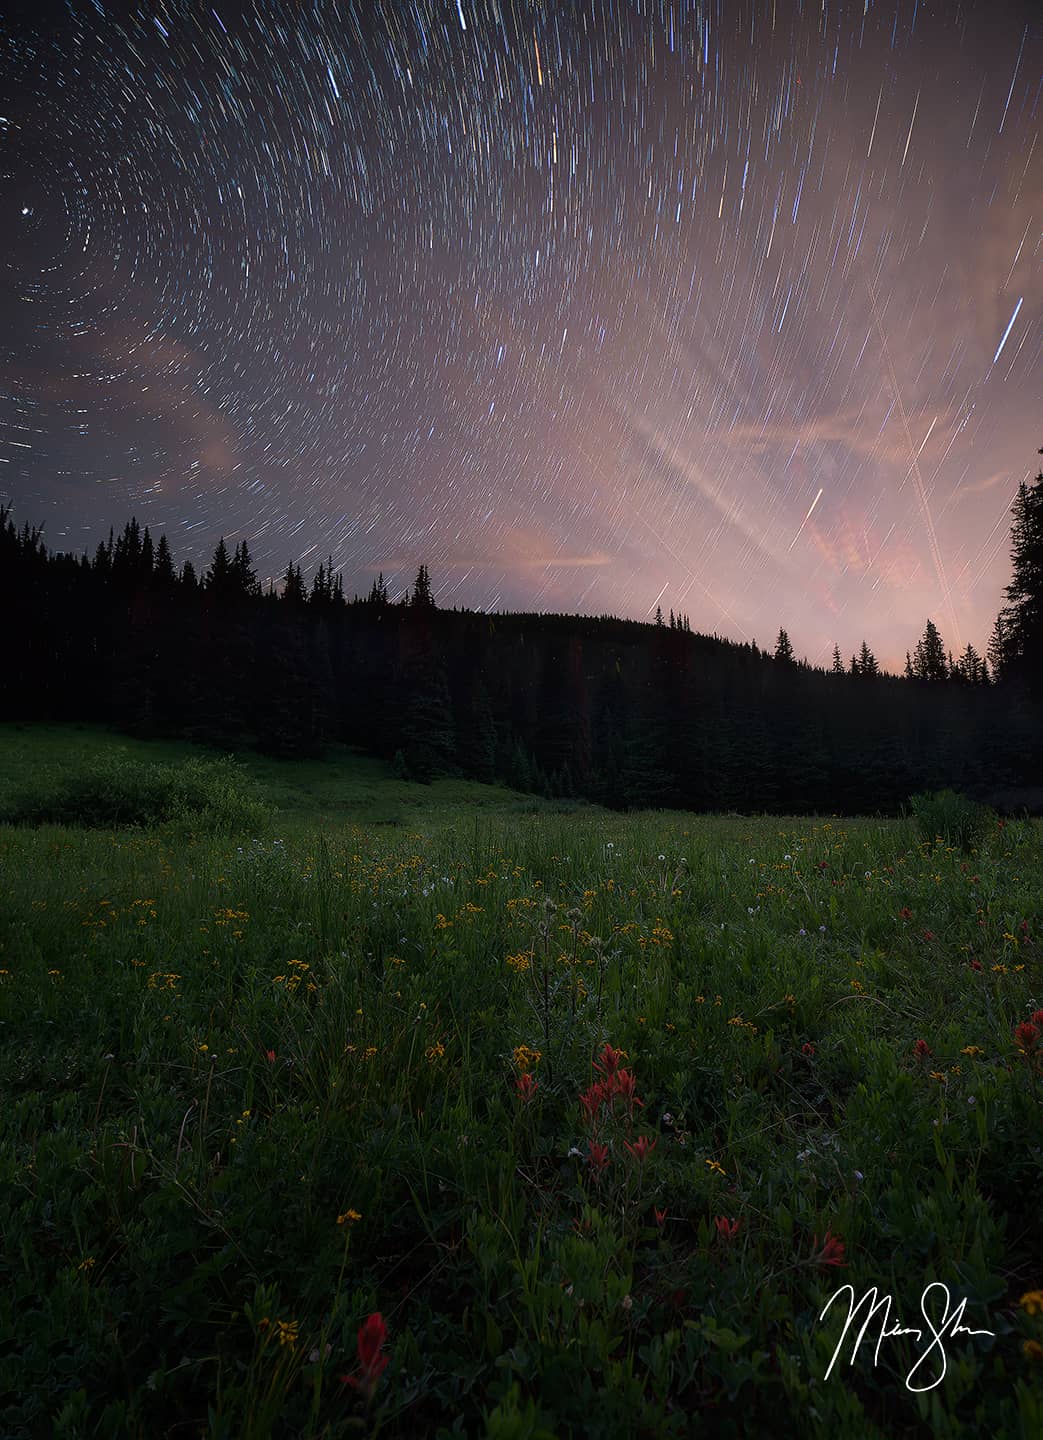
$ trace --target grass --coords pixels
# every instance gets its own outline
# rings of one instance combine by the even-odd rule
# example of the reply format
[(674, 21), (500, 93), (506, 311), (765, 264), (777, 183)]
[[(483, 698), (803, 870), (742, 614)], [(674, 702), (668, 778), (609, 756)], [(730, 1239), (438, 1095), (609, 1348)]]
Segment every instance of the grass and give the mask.
[[(245, 760), (266, 806), (266, 818), (237, 836), (181, 823), (123, 829), (0, 826), (0, 1433), (27, 1436), (674, 1435), (1037, 1436), (1043, 1427), (1043, 1262), (1038, 1247), (1041, 1178), (1039, 1042), (1019, 1027), (1042, 1005), (1043, 832), (1038, 822), (995, 822), (969, 851), (923, 839), (909, 822), (533, 812), (529, 799), (465, 782), (392, 780), (377, 762), (336, 755), (328, 764)], [(926, 1345), (872, 1328), (852, 1365), (849, 1346), (825, 1378), (842, 1330), (840, 1303), (821, 1314), (842, 1283), (893, 1295), (895, 1318), (911, 1328), (932, 1280), (968, 1302), (962, 1323), (994, 1336), (949, 1335), (942, 1382), (918, 1395), (906, 1383)], [(0, 729), (0, 807), (15, 792), (106, 760), (178, 764), (192, 747), (132, 742), (89, 730)], [(370, 1375), (359, 1355), (359, 1328), (375, 1312), (388, 1328)], [(938, 1349), (910, 1379), (926, 1386), (938, 1376)]]

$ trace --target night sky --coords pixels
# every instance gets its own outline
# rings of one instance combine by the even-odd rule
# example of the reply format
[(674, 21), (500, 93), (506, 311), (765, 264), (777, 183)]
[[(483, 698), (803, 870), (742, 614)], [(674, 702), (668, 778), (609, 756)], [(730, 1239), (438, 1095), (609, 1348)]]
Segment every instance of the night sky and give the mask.
[(868, 641), (882, 663), (899, 668), (931, 615), (949, 648), (984, 647), (1009, 576), (1009, 504), (1042, 445), (1043, 11), (1028, 3), (618, 0), (447, 0), (123, 5), (73, 0), (5, 10), (0, 18), (0, 495), (56, 549), (89, 550), (132, 515), (169, 537), (176, 561), (206, 562), (219, 535), (248, 542), (262, 578), (332, 557), (350, 598), (383, 569), (394, 598), (427, 562), (439, 605), (650, 616), (657, 604), (689, 614), (693, 629), (771, 645), (781, 623), (814, 664)]

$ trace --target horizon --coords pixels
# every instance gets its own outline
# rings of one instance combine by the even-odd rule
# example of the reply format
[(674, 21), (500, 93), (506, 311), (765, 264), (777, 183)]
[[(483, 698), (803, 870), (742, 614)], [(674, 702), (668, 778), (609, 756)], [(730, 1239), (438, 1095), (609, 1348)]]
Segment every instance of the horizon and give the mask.
[(603, 615), (641, 622), (674, 609), (699, 633), (770, 648), (781, 624), (809, 664), (828, 669), (837, 643), (846, 666), (865, 638), (883, 669), (899, 673), (930, 617), (955, 657), (970, 643), (983, 655), (1010, 573), (1010, 503), (1037, 469), (1041, 329), (1039, 85), (1043, 32), (1021, 0), (933, 14), (913, 0), (802, 13), (797, 4), (704, 7), (629, 0), (609, 9), (466, 2), (319, 6), (307, 16), (268, 0), (249, 18), (172, 2), (157, 12), (19, 19), (1, 45), (0, 237), (12, 281), (0, 321), (0, 499), (70, 554), (88, 550), (131, 514), (201, 571), (219, 539), (248, 542), (257, 570), (279, 583), (288, 563), (333, 563), (350, 595), (382, 572), (399, 591), (427, 564), (438, 605), (491, 613)]

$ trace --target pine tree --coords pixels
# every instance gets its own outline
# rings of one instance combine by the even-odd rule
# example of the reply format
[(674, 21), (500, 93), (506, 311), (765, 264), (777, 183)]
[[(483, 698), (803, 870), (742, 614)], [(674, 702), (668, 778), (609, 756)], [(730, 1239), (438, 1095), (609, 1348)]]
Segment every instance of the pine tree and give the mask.
[(193, 591), (197, 589), (199, 584), (194, 566), (191, 561), (186, 561), (182, 569), (180, 579), (182, 584), (187, 591)]
[(863, 640), (859, 654), (859, 674), (864, 677), (873, 678), (879, 676), (879, 667), (874, 655), (869, 648), (865, 640)]
[(1013, 576), (1005, 591), (1008, 604), (1001, 613), (1003, 620), (1003, 672), (1026, 678), (1033, 686), (1043, 687), (1043, 543), (1043, 471), (1039, 471), (1031, 487), (1022, 481), (1012, 508), (1011, 553)]
[(987, 683), (987, 675), (984, 662), (971, 643), (966, 648), (954, 666), (954, 678), (972, 684), (980, 684)]
[(231, 563), (232, 592), (237, 599), (253, 598), (261, 593), (246, 541), (242, 541), (237, 547)]
[(841, 656), (838, 645), (835, 644), (833, 653), (832, 664), (832, 673), (835, 675), (843, 675), (846, 671)]
[(426, 565), (421, 564), (414, 585), (410, 603), (414, 608), (430, 610), (435, 608)]
[(1008, 648), (1007, 624), (1004, 611), (997, 616), (987, 647), (987, 659), (994, 680), (998, 681), (1004, 678)]
[(785, 629), (780, 628), (774, 652), (774, 659), (784, 664), (793, 664), (795, 659), (792, 645)]
[(284, 578), (281, 599), (293, 608), (302, 608), (305, 604), (307, 599), (302, 574), (299, 563), (295, 566), (291, 561)]
[(156, 550), (154, 572), (154, 578), (159, 585), (165, 588), (171, 587), (175, 584), (176, 577), (168, 543), (164, 532), (160, 537)]
[(915, 678), (914, 673), (911, 656), (909, 650), (906, 653), (906, 660), (904, 672), (904, 678), (909, 679)]
[(656, 627), (661, 628), (663, 627), (664, 623), (661, 607), (658, 603), (656, 608), (655, 623)]
[(857, 676), (860, 674), (859, 663), (857, 655), (852, 655), (851, 660), (849, 673), (853, 676)]
[(675, 617), (672, 607), (669, 612), (669, 629), (672, 630), (676, 629), (675, 622)]
[(222, 600), (228, 596), (233, 587), (231, 563), (223, 536), (215, 549), (210, 566), (204, 576), (202, 587)]
[(945, 647), (936, 626), (928, 619), (923, 636), (917, 646), (913, 659), (913, 673), (916, 678), (934, 681), (944, 681), (948, 676)]

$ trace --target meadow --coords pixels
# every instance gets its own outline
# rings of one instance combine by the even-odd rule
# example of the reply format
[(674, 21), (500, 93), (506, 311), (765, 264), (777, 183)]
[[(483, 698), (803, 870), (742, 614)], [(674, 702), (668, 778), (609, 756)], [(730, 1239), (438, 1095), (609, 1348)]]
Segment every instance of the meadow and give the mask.
[[(193, 772), (214, 803), (162, 785), (200, 752), (82, 729), (0, 727), (0, 818), (38, 823), (0, 823), (0, 1432), (6, 1437), (492, 1436), (504, 1440), (565, 1436), (1043, 1436), (1043, 825), (985, 815), (976, 835), (932, 834), (906, 820), (619, 814), (455, 780), (416, 786), (347, 751), (320, 763), (260, 760)], [(843, 1285), (894, 1297), (888, 1336), (878, 1315), (852, 1356), (858, 1323), (835, 1361), (848, 1302), (827, 1304)], [(931, 1350), (920, 1300), (936, 1281), (976, 1335), (949, 1330)], [(102, 822), (106, 786), (141, 789), (146, 823)], [(942, 1325), (939, 1288), (927, 1308)]]

